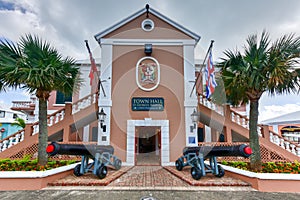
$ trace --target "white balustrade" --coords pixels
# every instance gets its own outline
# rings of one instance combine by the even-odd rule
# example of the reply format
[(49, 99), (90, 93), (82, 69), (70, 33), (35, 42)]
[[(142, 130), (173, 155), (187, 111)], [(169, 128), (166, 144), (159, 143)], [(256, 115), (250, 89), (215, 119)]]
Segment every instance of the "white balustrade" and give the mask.
[[(11, 147), (12, 146), (24, 141), (25, 136), (25, 132), (24, 130), (19, 133), (5, 140), (0, 143), (0, 152), (1, 152)], [(85, 98), (80, 101), (73, 104), (72, 105), (72, 114), (74, 114), (78, 112), (82, 109), (86, 108), (93, 104), (97, 102), (97, 94), (93, 94)], [(47, 122), (47, 126), (51, 126), (65, 119), (65, 110), (61, 110), (61, 112), (56, 113), (55, 116), (50, 116)], [(33, 127), (33, 131), (32, 131), (31, 135), (34, 135), (39, 133), (39, 124), (35, 124), (31, 127)]]
[[(270, 132), (270, 134), (269, 141), (273, 143), (294, 154), (298, 156), (300, 156), (300, 146), (295, 146), (297, 145), (290, 143), (293, 142), (297, 142), (299, 141), (298, 136), (288, 137), (284, 138), (276, 134), (277, 133)], [(224, 116), (224, 107), (222, 107), (219, 110), (219, 106), (215, 104), (211, 101), (209, 101), (204, 97), (200, 95), (199, 98), (199, 103), (222, 115)], [(249, 129), (249, 120), (246, 118), (239, 115), (232, 111), (231, 110), (230, 117), (231, 117), (231, 121), (248, 129)], [(262, 137), (262, 131), (261, 127), (257, 126), (257, 132), (260, 137)]]
[(59, 122), (60, 113), (56, 113), (55, 118), (55, 124)]
[(90, 106), (92, 103), (92, 96), (89, 96), (87, 100), (87, 104), (86, 107)]
[(93, 104), (96, 103), (97, 99), (97, 94), (93, 94)]
[(258, 126), (257, 128), (257, 132), (260, 137), (262, 137), (261, 127)]
[(14, 142), (13, 142), (15, 138), (14, 136), (12, 137), (10, 137), (9, 140), (8, 148), (12, 147)]
[(215, 111), (215, 105), (211, 100), (210, 102), (210, 109), (214, 111)]
[(6, 150), (8, 147), (9, 140), (5, 140), (1, 143), (3, 144), (2, 151)]
[(199, 101), (202, 105), (203, 103), (203, 96), (201, 94), (199, 97)]
[(19, 132), (17, 135), (16, 133), (14, 144), (15, 145), (19, 143), (21, 135)]
[(297, 147), (293, 144), (290, 144), (291, 149), (291, 153), (292, 153), (296, 155), (296, 152), (295, 147)]
[(65, 115), (65, 110), (62, 110), (61, 112), (60, 121), (62, 121), (64, 119)]
[(240, 120), (240, 116), (238, 115), (236, 115), (236, 121), (235, 122), (240, 125), (241, 125)]
[(33, 131), (32, 135), (34, 135), (38, 133), (39, 131), (39, 126), (40, 125), (36, 124), (34, 125), (33, 126)]
[(234, 123), (235, 119), (235, 115), (232, 111), (231, 114), (231, 121), (233, 121)]
[(279, 139), (278, 135), (274, 135), (273, 138), (273, 143), (277, 144), (277, 145), (281, 144), (279, 143)]
[(55, 116), (50, 116), (48, 124), (48, 126), (52, 126), (53, 125), (54, 117)]
[(296, 149), (297, 152), (296, 155), (300, 156), (300, 146), (297, 146)]
[(290, 142), (286, 141), (284, 142), (285, 146), (285, 149), (290, 152), (291, 152), (290, 146)]
[(284, 141), (284, 139), (282, 138), (280, 138), (280, 142), (279, 146), (282, 146), (280, 147), (285, 148)]
[(204, 99), (204, 105), (208, 107), (208, 103), (209, 103), (207, 99)]
[(21, 134), (20, 142), (22, 142), (24, 140), (25, 136), (25, 131), (22, 131)]

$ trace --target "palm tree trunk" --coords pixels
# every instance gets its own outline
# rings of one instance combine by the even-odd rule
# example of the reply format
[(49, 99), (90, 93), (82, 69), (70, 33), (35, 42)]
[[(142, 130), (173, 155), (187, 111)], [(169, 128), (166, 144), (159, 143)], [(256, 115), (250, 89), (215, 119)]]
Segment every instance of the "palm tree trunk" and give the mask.
[(39, 135), (38, 154), (38, 164), (43, 166), (47, 164), (48, 160), (48, 156), (46, 152), (47, 142), (48, 142), (47, 117), (47, 102), (45, 99), (41, 98), (39, 98)]
[(257, 130), (258, 118), (258, 113), (259, 99), (251, 99), (250, 102), (250, 110), (249, 129), (250, 146), (252, 149), (253, 153), (250, 158), (250, 166), (252, 170), (257, 171), (261, 171), (262, 167), (261, 156), (260, 151), (259, 138)]

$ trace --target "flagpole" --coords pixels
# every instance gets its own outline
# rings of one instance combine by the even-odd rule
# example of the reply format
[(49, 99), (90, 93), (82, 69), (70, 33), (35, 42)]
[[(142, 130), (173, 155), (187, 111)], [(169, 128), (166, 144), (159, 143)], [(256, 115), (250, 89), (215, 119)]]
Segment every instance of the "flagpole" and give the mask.
[(200, 69), (199, 74), (198, 74), (195, 82), (191, 91), (190, 96), (191, 97), (194, 90), (196, 86), (198, 80), (202, 74), (201, 73), (203, 69), (205, 63), (209, 53), (211, 50), (213, 46), (214, 40), (213, 41), (212, 39), (209, 47), (206, 53), (205, 57), (203, 61), (203, 63)]
[(91, 54), (90, 48), (88, 42), (88, 40), (84, 40), (84, 41), (86, 44), (87, 49), (89, 54)]
[[(103, 95), (105, 98), (106, 96), (101, 80), (99, 76), (98, 78), (98, 87), (97, 87), (99, 94), (97, 95), (100, 95), (100, 87), (102, 89)], [(91, 56), (92, 56), (90, 48), (88, 42), (88, 40), (84, 40), (85, 44), (86, 42), (86, 47), (90, 56), (90, 60), (91, 59), (93, 59)], [(97, 75), (98, 77), (98, 74)]]

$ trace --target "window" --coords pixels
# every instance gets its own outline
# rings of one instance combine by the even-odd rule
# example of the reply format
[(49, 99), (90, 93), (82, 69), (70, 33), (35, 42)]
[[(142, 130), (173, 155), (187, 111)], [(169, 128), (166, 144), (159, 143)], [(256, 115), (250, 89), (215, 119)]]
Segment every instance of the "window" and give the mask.
[(149, 19), (145, 19), (142, 23), (142, 27), (144, 31), (152, 31), (154, 28), (154, 22), (153, 21)]
[(0, 109), (0, 118), (4, 118), (5, 116), (5, 111), (1, 111)]
[(13, 114), (13, 119), (19, 118), (18, 117), (18, 115), (17, 114)]
[(65, 102), (72, 102), (72, 96), (65, 97), (65, 95), (61, 92), (57, 91), (56, 96), (56, 104), (65, 104)]

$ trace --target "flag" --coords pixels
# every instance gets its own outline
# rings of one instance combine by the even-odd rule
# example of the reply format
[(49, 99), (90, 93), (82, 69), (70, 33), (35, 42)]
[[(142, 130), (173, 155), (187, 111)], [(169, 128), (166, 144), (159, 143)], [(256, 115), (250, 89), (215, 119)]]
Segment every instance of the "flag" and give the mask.
[(89, 75), (90, 80), (90, 84), (91, 86), (94, 78), (94, 73), (97, 73), (97, 69), (96, 64), (91, 52), (89, 50), (90, 57), (91, 67)]
[(215, 82), (215, 77), (213, 61), (212, 56), (212, 51), (210, 50), (209, 56), (207, 62), (207, 64), (205, 70), (206, 86), (206, 98), (208, 99), (213, 94), (214, 90), (217, 85), (216, 80)]

